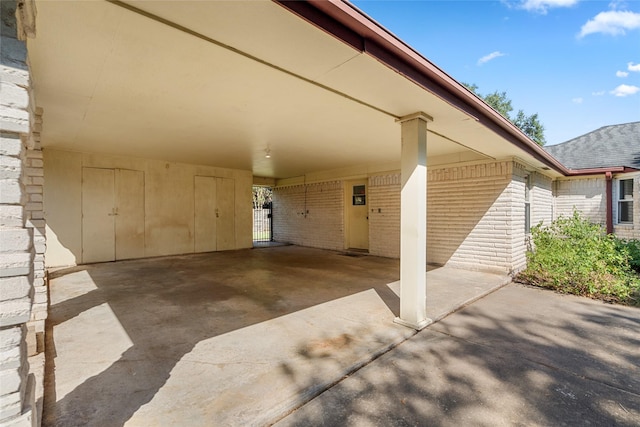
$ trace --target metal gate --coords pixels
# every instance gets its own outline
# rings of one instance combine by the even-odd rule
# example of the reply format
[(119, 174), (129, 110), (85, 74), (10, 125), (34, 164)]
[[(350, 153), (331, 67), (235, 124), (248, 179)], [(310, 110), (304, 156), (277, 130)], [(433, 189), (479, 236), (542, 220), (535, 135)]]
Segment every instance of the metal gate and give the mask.
[(273, 241), (273, 230), (272, 225), (273, 221), (272, 212), (272, 202), (266, 202), (260, 207), (253, 209), (253, 242), (269, 242)]

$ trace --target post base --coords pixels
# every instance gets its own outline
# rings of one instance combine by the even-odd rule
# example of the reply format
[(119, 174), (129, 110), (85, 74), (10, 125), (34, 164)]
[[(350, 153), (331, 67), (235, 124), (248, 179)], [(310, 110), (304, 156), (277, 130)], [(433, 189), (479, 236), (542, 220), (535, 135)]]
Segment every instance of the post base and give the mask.
[(394, 323), (410, 328), (420, 331), (421, 330), (427, 326), (433, 323), (433, 319), (427, 318), (417, 323), (409, 322), (404, 320), (399, 317), (394, 318)]

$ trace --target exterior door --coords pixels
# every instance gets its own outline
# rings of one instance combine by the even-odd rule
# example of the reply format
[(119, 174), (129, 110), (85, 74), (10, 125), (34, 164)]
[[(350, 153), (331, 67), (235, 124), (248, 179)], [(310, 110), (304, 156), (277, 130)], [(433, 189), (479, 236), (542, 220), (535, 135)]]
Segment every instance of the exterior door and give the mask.
[(195, 252), (217, 251), (235, 249), (235, 183), (233, 179), (200, 176), (196, 176), (194, 180), (194, 193), (195, 199), (194, 248)]
[(82, 263), (101, 262), (143, 257), (145, 248), (144, 231), (144, 172), (131, 170), (91, 168), (83, 168), (82, 197), (82, 236), (83, 250)]
[(369, 250), (369, 232), (367, 194), (367, 180), (349, 181), (346, 186), (346, 198), (345, 202), (347, 209), (346, 215), (347, 223), (347, 248), (360, 249)]
[(144, 171), (116, 169), (115, 174), (116, 193), (115, 238), (115, 242), (116, 246), (115, 251), (117, 260), (145, 257), (145, 233), (144, 182)]
[(194, 233), (194, 252), (204, 252), (215, 251), (217, 247), (216, 242), (217, 227), (216, 214), (216, 203), (217, 199), (216, 192), (217, 189), (215, 177), (194, 176), (194, 185), (195, 207), (194, 212), (195, 216)]
[(235, 249), (235, 182), (233, 179), (221, 178), (216, 178), (217, 190), (217, 206), (216, 215), (217, 239), (216, 237), (217, 250), (228, 250)]
[(83, 168), (82, 183), (82, 263), (115, 261), (115, 171), (111, 169)]

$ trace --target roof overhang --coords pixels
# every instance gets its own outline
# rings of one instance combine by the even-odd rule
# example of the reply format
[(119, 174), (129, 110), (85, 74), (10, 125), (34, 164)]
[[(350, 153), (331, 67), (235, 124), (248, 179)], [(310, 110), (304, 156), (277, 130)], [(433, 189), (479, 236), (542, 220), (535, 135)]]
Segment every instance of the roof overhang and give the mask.
[(625, 173), (638, 172), (639, 170), (634, 168), (623, 166), (618, 167), (591, 168), (581, 169), (569, 169), (566, 176), (573, 177), (579, 176), (598, 175), (616, 174)]
[[(428, 165), (470, 160), (517, 157), (538, 168), (551, 168), (550, 174), (567, 175), (569, 171), (476, 96), (348, 3), (333, 0), (318, 2), (159, 2), (139, 1), (37, 2), (37, 37), (27, 42), (37, 103), (44, 109), (43, 147), (159, 159), (250, 170), (258, 176), (283, 178), (356, 165), (398, 164), (400, 156), (400, 128), (395, 119), (423, 110), (435, 119), (429, 124)], [(271, 150), (271, 159), (265, 159), (265, 149)]]

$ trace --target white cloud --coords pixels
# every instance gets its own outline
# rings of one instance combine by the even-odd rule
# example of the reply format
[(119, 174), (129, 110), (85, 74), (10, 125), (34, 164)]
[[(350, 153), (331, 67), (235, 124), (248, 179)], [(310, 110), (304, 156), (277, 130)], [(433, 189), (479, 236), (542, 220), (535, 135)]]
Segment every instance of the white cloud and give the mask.
[(622, 71), (617, 71), (616, 73), (616, 77), (620, 77), (623, 78), (628, 76), (629, 74), (628, 72)]
[(566, 7), (570, 7), (578, 3), (579, 0), (522, 0), (519, 7), (526, 10), (539, 13), (546, 14), (547, 10), (551, 8)]
[(640, 28), (640, 13), (638, 13), (627, 11), (609, 11), (600, 13), (583, 25), (577, 38), (581, 38), (589, 34), (598, 33), (613, 35), (621, 35), (625, 34), (626, 30), (632, 30)]
[(595, 96), (602, 96), (607, 92), (603, 91), (599, 91), (597, 92), (592, 92), (592, 95)]
[(636, 72), (640, 72), (640, 63), (638, 64), (634, 64), (633, 62), (629, 62), (627, 65), (628, 72), (629, 71)]
[(626, 85), (622, 84), (615, 88), (614, 90), (610, 91), (610, 93), (618, 97), (624, 97), (628, 96), (633, 95), (640, 91), (640, 87), (635, 86), (631, 85)]
[(623, 0), (614, 0), (609, 3), (609, 8), (613, 10), (618, 9), (623, 9), (627, 8), (627, 2)]
[(572, 102), (576, 104), (581, 104), (583, 102), (583, 98), (581, 97), (577, 97), (572, 99)]
[(483, 65), (483, 64), (501, 56), (507, 55), (499, 51), (495, 51), (485, 56), (484, 56), (478, 60), (477, 64), (479, 65)]

